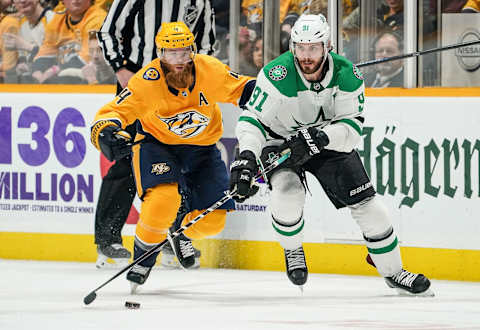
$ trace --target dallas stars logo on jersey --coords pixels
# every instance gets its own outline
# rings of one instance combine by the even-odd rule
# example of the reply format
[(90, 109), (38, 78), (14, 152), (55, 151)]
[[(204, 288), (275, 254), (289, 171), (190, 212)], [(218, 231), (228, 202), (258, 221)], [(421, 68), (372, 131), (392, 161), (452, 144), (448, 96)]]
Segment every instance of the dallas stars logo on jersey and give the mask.
[(270, 69), (268, 73), (270, 78), (275, 81), (278, 81), (284, 79), (287, 75), (287, 70), (285, 66), (281, 65), (277, 65)]
[(202, 114), (193, 110), (191, 110), (186, 112), (180, 113), (172, 117), (166, 118), (162, 118), (158, 116), (160, 120), (167, 124), (169, 130), (175, 134), (183, 138), (187, 138), (195, 136), (199, 134), (209, 125), (210, 119)]

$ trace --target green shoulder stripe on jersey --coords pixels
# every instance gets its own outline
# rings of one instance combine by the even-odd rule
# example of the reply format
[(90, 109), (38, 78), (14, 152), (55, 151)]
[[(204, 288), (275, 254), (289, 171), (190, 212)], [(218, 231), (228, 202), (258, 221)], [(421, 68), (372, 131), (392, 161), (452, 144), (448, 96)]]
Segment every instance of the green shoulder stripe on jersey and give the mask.
[(249, 123), (257, 127), (262, 133), (265, 138), (267, 137), (265, 130), (260, 122), (251, 117), (245, 116), (240, 116), (238, 120), (239, 121), (244, 121)]
[(335, 123), (342, 122), (350, 126), (355, 129), (358, 133), (360, 135), (362, 135), (362, 128), (354, 121), (350, 119), (343, 119), (333, 122)]
[(358, 89), (363, 83), (363, 79), (359, 79), (358, 77), (361, 77), (360, 71), (347, 59), (333, 52), (328, 53), (332, 56), (334, 66), (334, 70), (332, 79), (327, 87), (328, 88), (338, 86), (341, 91), (348, 92), (352, 92)]
[(390, 244), (389, 245), (382, 248), (369, 248), (367, 247), (368, 252), (374, 254), (384, 254), (392, 251), (398, 244), (398, 240), (396, 237), (395, 240)]
[(293, 54), (289, 51), (287, 51), (263, 67), (263, 73), (269, 82), (283, 95), (289, 97), (296, 97), (299, 91), (306, 91), (307, 89), (300, 77), (299, 77), (295, 67)]

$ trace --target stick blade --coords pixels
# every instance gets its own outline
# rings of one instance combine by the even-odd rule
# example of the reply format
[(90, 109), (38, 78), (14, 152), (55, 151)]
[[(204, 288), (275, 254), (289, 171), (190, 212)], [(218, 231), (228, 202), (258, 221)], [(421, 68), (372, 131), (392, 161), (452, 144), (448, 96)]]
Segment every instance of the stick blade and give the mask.
[(85, 305), (88, 305), (96, 299), (96, 293), (93, 291), (85, 297), (84, 298), (83, 300)]

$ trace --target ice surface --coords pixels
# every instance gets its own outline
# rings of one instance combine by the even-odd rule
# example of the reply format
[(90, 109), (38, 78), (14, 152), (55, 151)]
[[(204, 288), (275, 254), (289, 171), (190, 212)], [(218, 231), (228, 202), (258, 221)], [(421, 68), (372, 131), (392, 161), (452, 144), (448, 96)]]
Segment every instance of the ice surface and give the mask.
[[(310, 274), (302, 296), (299, 289), (290, 284), (285, 273), (241, 270), (203, 269), (188, 271), (178, 270), (154, 269), (147, 282), (136, 295), (129, 295), (129, 285), (123, 274), (97, 292), (97, 299), (88, 306), (83, 305), (83, 298), (106, 280), (116, 273), (119, 269), (97, 270), (93, 263), (72, 263), (0, 260), (0, 329), (42, 329), (57, 330), (92, 329), (133, 330), (156, 329), (222, 329), (401, 329), (480, 329), (480, 283), (444, 281), (432, 280), (432, 288), (437, 296), (430, 298), (397, 296), (396, 292), (388, 288), (380, 277), (374, 277)], [(127, 300), (142, 303), (139, 310), (130, 310), (123, 306)]]

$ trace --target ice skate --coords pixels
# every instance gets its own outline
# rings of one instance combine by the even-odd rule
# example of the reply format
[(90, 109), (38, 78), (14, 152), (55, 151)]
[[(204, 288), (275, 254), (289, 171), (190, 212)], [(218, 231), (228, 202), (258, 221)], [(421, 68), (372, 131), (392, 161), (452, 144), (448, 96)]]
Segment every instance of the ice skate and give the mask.
[(195, 263), (195, 251), (192, 244), (191, 240), (181, 234), (175, 238), (173, 238), (170, 231), (167, 237), (181, 267), (184, 269), (192, 268)]
[(395, 289), (400, 295), (409, 295), (418, 296), (433, 297), (434, 293), (430, 289), (430, 283), (429, 279), (422, 274), (415, 274), (403, 269), (396, 274), (390, 277), (385, 277), (385, 281), (388, 286)]
[(126, 276), (127, 280), (130, 281), (131, 288), (130, 292), (131, 294), (135, 294), (137, 289), (139, 285), (143, 285), (149, 276), (149, 275), (151, 271), (152, 267), (147, 267), (136, 264), (129, 271)]
[(306, 263), (304, 254), (303, 247), (298, 248), (293, 250), (284, 249), (286, 266), (287, 275), (290, 281), (295, 285), (300, 286), (300, 290), (301, 290), (303, 294), (303, 286), (306, 282), (308, 277), (308, 271)]
[[(400, 295), (419, 296), (429, 297), (433, 297), (434, 295), (433, 291), (430, 288), (430, 283), (429, 279), (422, 274), (418, 274), (412, 273), (403, 269), (396, 274), (390, 277), (385, 277), (385, 281), (388, 286), (395, 289)], [(376, 268), (376, 266), (371, 257), (370, 254), (367, 254), (366, 260), (368, 264)]]
[[(162, 250), (161, 263), (162, 266), (166, 268), (170, 268), (172, 269), (176, 268), (180, 268), (180, 266), (173, 250), (170, 244), (165, 244)], [(189, 269), (198, 269), (200, 266), (200, 261), (201, 251), (193, 247), (194, 249), (195, 264)]]
[(109, 267), (108, 259), (112, 260), (116, 266), (123, 267), (127, 265), (129, 260), (131, 257), (131, 253), (124, 247), (120, 244), (116, 243), (111, 245), (97, 245), (97, 251), (98, 255), (96, 263), (96, 268), (100, 269), (103, 268)]

